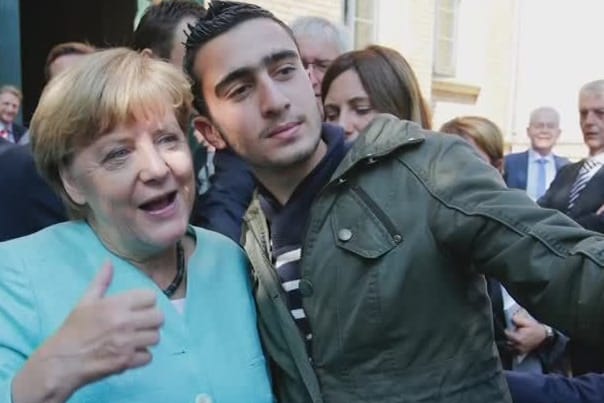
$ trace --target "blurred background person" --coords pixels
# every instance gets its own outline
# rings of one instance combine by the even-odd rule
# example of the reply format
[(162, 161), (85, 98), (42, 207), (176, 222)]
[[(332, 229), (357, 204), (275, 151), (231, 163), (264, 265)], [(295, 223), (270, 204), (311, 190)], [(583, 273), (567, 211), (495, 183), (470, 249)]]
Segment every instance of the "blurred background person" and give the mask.
[(413, 71), (403, 56), (394, 50), (376, 45), (371, 45), (365, 49), (348, 52), (335, 59), (325, 74), (322, 85), (322, 93), (326, 122), (337, 124), (344, 128), (348, 141), (353, 141), (359, 134), (378, 113), (389, 113), (401, 119), (412, 121), (427, 129), (431, 127), (430, 112)]
[(189, 124), (192, 96), (189, 83), (180, 69), (126, 49), (112, 49), (90, 55), (48, 83), (32, 120), (32, 149), (41, 172), (64, 199), (73, 220), (47, 228), (35, 234), (0, 244), (0, 363), (0, 396), (12, 396), (12, 403), (58, 401), (82, 402), (111, 401), (177, 402), (208, 400), (220, 401), (273, 402), (270, 383), (256, 327), (256, 314), (250, 288), (248, 261), (239, 246), (215, 233), (187, 225), (195, 194), (192, 161), (185, 134)]
[[(566, 349), (568, 341), (566, 336), (550, 327), (535, 320), (514, 300), (503, 286), (495, 279), (487, 277), (487, 288), (491, 301), (496, 344), (504, 369), (536, 373), (566, 373)], [(457, 135), (461, 137), (473, 146), (485, 161), (502, 173), (504, 157), (503, 153), (504, 145), (503, 134), (496, 124), (486, 118), (477, 116), (456, 117), (447, 122), (440, 128), (440, 132)]]
[(0, 139), (0, 242), (30, 234), (48, 226), (66, 220), (66, 212), (60, 199), (37, 172), (32, 154), (28, 146), (14, 144), (5, 139)]
[(0, 137), (12, 143), (20, 143), (27, 129), (23, 126), (19, 125), (15, 121), (19, 113), (22, 99), (23, 98), (22, 93), (17, 87), (10, 85), (5, 85), (0, 87)]
[(527, 194), (534, 200), (538, 200), (545, 192), (555, 177), (559, 169), (570, 162), (568, 159), (553, 154), (552, 150), (560, 135), (561, 131), (559, 127), (560, 121), (559, 113), (552, 107), (540, 107), (531, 112), (528, 126), (526, 131), (531, 143), (530, 147), (527, 151), (505, 155), (504, 178), (508, 187), (526, 190)]

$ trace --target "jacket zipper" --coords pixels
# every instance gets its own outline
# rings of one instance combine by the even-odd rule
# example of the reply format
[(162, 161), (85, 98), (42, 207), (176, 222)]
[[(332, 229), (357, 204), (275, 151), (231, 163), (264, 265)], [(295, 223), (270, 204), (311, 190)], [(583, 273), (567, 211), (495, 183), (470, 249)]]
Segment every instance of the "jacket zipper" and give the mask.
[(400, 237), (399, 232), (394, 224), (387, 215), (378, 205), (359, 185), (354, 185), (350, 187), (352, 191), (360, 197), (369, 208), (384, 225), (392, 237)]

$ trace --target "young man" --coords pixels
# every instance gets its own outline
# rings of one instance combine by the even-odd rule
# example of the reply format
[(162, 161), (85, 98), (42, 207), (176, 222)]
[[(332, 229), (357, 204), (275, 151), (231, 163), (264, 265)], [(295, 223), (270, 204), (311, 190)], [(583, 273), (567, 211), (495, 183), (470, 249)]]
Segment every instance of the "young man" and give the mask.
[(347, 151), (341, 130), (321, 123), (312, 90), (290, 30), (267, 11), (251, 4), (215, 1), (188, 37), (185, 67), (192, 77), (196, 108), (201, 114), (195, 125), (218, 148), (228, 145), (249, 163), (259, 183), (259, 191), (245, 218), (244, 244), (252, 262), (263, 340), (274, 365), (273, 380), (281, 402), (390, 402), (399, 401), (492, 403), (511, 402), (493, 340), (490, 309), (482, 272), (498, 278), (535, 317), (596, 345), (604, 334), (604, 270), (604, 239), (592, 237), (563, 215), (536, 207), (525, 194), (508, 190), (495, 170), (488, 167), (463, 141), (421, 130), (417, 125), (387, 117), (377, 118)]

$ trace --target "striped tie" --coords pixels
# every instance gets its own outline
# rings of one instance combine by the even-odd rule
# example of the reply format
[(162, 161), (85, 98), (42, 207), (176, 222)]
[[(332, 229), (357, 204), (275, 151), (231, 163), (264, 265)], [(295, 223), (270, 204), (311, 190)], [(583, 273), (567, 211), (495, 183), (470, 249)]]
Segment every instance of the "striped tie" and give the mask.
[(573, 207), (577, 199), (580, 194), (584, 189), (591, 178), (590, 172), (601, 164), (599, 162), (592, 159), (587, 159), (584, 163), (581, 168), (577, 177), (570, 191), (568, 209), (569, 212)]

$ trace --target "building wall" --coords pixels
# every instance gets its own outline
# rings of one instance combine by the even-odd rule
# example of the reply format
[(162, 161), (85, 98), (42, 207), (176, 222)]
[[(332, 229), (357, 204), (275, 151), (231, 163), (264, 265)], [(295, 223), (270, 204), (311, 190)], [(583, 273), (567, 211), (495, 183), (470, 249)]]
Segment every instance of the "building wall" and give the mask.
[(298, 0), (253, 0), (252, 2), (271, 11), (279, 18), (287, 23), (291, 23), (297, 16), (315, 15), (324, 17), (335, 23), (343, 23), (343, 5), (341, 0), (306, 0), (302, 1)]
[(579, 3), (568, 0), (554, 2), (546, 0), (521, 1), (520, 14), (521, 18), (516, 87), (515, 105), (512, 120), (513, 129), (510, 138), (515, 150), (526, 148), (528, 141), (525, 132), (530, 112), (534, 108), (545, 105), (554, 107), (560, 111), (562, 134), (555, 151), (575, 160), (585, 156), (587, 152), (583, 142), (578, 120), (578, 90), (586, 82), (598, 79), (604, 79), (604, 53), (600, 49), (602, 33), (601, 22), (604, 11), (604, 2), (600, 0), (583, 0)]

